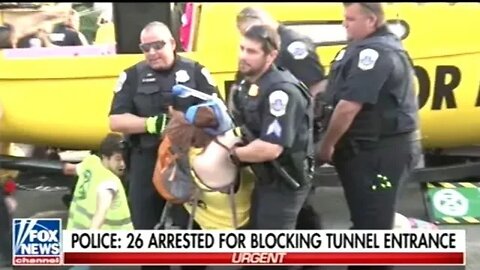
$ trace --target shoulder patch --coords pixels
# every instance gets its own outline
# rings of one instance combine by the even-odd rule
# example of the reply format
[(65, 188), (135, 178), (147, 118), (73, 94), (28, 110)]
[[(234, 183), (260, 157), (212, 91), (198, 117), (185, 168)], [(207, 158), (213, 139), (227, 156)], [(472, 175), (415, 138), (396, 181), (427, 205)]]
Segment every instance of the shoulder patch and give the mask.
[(115, 89), (114, 88), (114, 93), (117, 93), (121, 91), (123, 87), (123, 85), (125, 82), (127, 78), (127, 74), (126, 72), (122, 72), (119, 76), (117, 82)]
[(373, 68), (379, 56), (379, 54), (376, 50), (368, 48), (369, 49), (363, 49), (359, 54), (359, 58), (358, 67), (362, 70), (369, 70)]
[(277, 119), (276, 119), (268, 126), (266, 134), (268, 135), (272, 134), (279, 138), (281, 138), (282, 128)]
[(277, 90), (273, 92), (269, 95), (269, 97), (270, 113), (274, 116), (278, 117), (283, 116), (286, 112), (286, 108), (288, 103), (289, 97), (287, 93), (282, 90)]
[(213, 86), (216, 86), (215, 80), (213, 78), (210, 72), (204, 67), (201, 70), (201, 72), (206, 79), (209, 84)]
[(190, 80), (190, 76), (188, 74), (186, 70), (180, 70), (178, 71), (177, 71), (175, 75), (176, 75), (175, 79), (177, 83), (184, 83)]
[(302, 41), (294, 41), (288, 45), (287, 50), (293, 57), (295, 60), (299, 60), (304, 59), (308, 56), (308, 48), (306, 43)]

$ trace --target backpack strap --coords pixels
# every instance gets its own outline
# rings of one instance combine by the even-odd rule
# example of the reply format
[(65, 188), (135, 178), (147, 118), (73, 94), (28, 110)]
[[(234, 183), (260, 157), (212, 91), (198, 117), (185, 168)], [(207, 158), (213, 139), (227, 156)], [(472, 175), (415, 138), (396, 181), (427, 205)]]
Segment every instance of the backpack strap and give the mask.
[(159, 223), (157, 223), (154, 227), (155, 230), (161, 229), (165, 227), (167, 219), (170, 215), (170, 211), (172, 206), (172, 203), (168, 200), (166, 200), (164, 207), (162, 211), (161, 217)]
[[(229, 199), (230, 205), (232, 212), (232, 224), (234, 229), (237, 229), (238, 227), (238, 223), (235, 198), (235, 184), (231, 184), (229, 190)], [(241, 182), (241, 179), (240, 180)]]
[(187, 230), (192, 230), (193, 228), (194, 219), (198, 205), (199, 198), (202, 192), (202, 190), (201, 189), (197, 187), (194, 192), (193, 199), (192, 211), (191, 212), (188, 223)]
[[(193, 228), (193, 222), (198, 204), (199, 199), (200, 195), (204, 192), (218, 192), (228, 187), (228, 191), (229, 203), (231, 208), (232, 214), (232, 224), (234, 229), (238, 229), (238, 221), (236, 208), (235, 195), (235, 190), (236, 182), (233, 183), (228, 185), (228, 186), (216, 189), (204, 189), (197, 185), (196, 186), (194, 194), (192, 198), (193, 202), (191, 213), (189, 218), (188, 229)], [(198, 176), (192, 168), (192, 172), (199, 180)]]

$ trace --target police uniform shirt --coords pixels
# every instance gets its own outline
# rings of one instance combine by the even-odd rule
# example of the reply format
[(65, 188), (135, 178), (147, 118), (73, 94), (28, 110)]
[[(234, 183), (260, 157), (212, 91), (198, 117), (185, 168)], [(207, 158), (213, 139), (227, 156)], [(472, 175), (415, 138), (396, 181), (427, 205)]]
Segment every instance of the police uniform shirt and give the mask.
[[(380, 91), (385, 87), (386, 83), (394, 68), (394, 64), (391, 58), (386, 55), (384, 51), (380, 51), (367, 46), (359, 48), (354, 47), (352, 51), (348, 53), (353, 55), (347, 59), (345, 63), (341, 63), (345, 54), (345, 49), (340, 51), (337, 55), (334, 62), (339, 62), (343, 67), (344, 72), (337, 76), (342, 76), (342, 85), (338, 87), (335, 96), (335, 101), (344, 100), (357, 102), (362, 104), (375, 105), (378, 99)], [(386, 35), (388, 30), (385, 28), (381, 28), (373, 35)]]
[[(111, 107), (110, 115), (128, 113), (137, 114), (137, 109), (135, 105), (134, 98), (137, 92), (138, 82), (139, 78), (136, 69), (136, 64), (120, 74), (114, 92), (114, 96)], [(183, 70), (177, 71), (176, 78), (177, 82), (187, 82), (190, 78), (194, 77), (197, 90), (201, 91), (208, 94), (218, 93), (216, 85), (209, 71), (202, 65), (198, 63), (195, 63), (194, 74), (190, 74)], [(153, 78), (143, 78), (142, 80), (160, 81), (164, 80), (173, 72), (175, 72), (175, 67), (167, 71), (156, 71), (152, 70)], [(191, 105), (199, 104), (202, 101), (194, 98), (192, 104), (188, 104), (185, 106), (178, 107), (173, 104), (175, 109), (180, 110), (184, 112)], [(175, 62), (179, 60), (181, 56), (177, 56)]]
[(329, 80), (329, 85), (326, 96), (332, 96), (334, 106), (341, 100), (356, 102), (363, 105), (346, 134), (346, 137), (352, 136), (358, 139), (367, 140), (376, 140), (377, 136), (405, 133), (415, 130), (418, 124), (417, 115), (418, 108), (413, 87), (413, 70), (406, 54), (402, 57), (400, 51), (404, 51), (399, 39), (384, 26), (362, 41), (352, 43), (348, 47), (337, 54), (332, 64)]
[[(278, 88), (271, 90), (266, 93), (260, 93), (257, 85), (253, 84), (247, 89), (242, 91), (243, 95), (247, 94), (247, 107), (242, 111), (257, 110), (260, 114), (259, 123), (260, 127), (254, 127), (247, 125), (252, 131), (260, 139), (267, 142), (280, 145), (286, 148), (291, 148), (298, 137), (297, 136), (304, 124), (305, 109), (308, 101), (304, 98), (302, 93), (295, 86)], [(261, 89), (264, 91), (269, 89)]]
[(278, 33), (281, 39), (281, 47), (279, 55), (276, 61), (276, 65), (287, 69), (297, 78), (305, 84), (309, 88), (313, 85), (319, 82), (325, 78), (323, 66), (322, 68), (319, 58), (315, 50), (315, 45), (312, 40), (282, 25), (280, 25), (278, 29)]

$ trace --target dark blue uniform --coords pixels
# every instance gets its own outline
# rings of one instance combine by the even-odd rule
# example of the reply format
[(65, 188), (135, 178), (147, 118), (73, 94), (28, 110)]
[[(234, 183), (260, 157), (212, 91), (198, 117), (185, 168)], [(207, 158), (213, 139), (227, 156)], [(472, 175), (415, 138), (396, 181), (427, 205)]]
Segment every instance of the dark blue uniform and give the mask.
[[(316, 47), (312, 40), (306, 36), (300, 34), (293, 30), (281, 24), (278, 29), (278, 33), (281, 39), (281, 46), (279, 54), (275, 62), (277, 66), (283, 67), (290, 71), (294, 76), (305, 84), (309, 88), (325, 79), (325, 71), (316, 52)], [(299, 214), (297, 222), (297, 229), (321, 229), (322, 227), (319, 213), (318, 215), (313, 206), (315, 194), (313, 188), (311, 193)], [(320, 128), (315, 120), (313, 128), (313, 139), (315, 143), (318, 141), (318, 135)]]
[[(172, 87), (176, 84), (182, 84), (208, 94), (219, 93), (208, 70), (200, 64), (180, 56), (176, 56), (175, 62), (171, 70), (161, 71), (153, 70), (143, 61), (127, 69), (120, 75), (111, 107), (110, 115), (117, 114), (130, 113), (142, 117), (149, 117), (168, 112), (168, 106), (185, 113), (190, 106), (204, 102), (194, 97), (180, 98), (172, 96)], [(128, 196), (130, 204), (132, 221), (136, 229), (152, 229), (160, 220), (165, 201), (157, 192), (153, 185), (152, 180), (157, 154), (157, 150), (160, 143), (160, 135), (144, 134), (134, 134), (127, 136), (130, 148), (127, 159), (128, 183)], [(170, 266), (153, 266), (151, 267), (142, 267), (142, 269), (170, 269)], [(205, 267), (185, 266), (181, 269), (203, 269)]]
[(345, 134), (336, 145), (333, 160), (344, 189), (346, 199), (349, 207), (354, 229), (391, 229), (393, 224), (397, 193), (402, 182), (410, 173), (415, 159), (413, 149), (419, 143), (418, 128), (418, 107), (413, 85), (414, 73), (412, 64), (399, 39), (384, 27), (382, 27), (365, 40), (353, 43), (338, 53), (332, 64), (327, 92), (327, 96), (333, 108), (341, 100), (351, 101), (363, 104), (362, 108)]
[(301, 186), (298, 190), (292, 189), (278, 171), (268, 163), (255, 164), (251, 166), (262, 166), (264, 174), (256, 174), (258, 179), (252, 196), (251, 228), (256, 229), (294, 229), (298, 213), (305, 200), (311, 186), (312, 168), (312, 110), (310, 96), (307, 89), (290, 72), (272, 67), (259, 80), (256, 84), (242, 83), (239, 89), (233, 96), (233, 100), (236, 110), (234, 116), (237, 124), (243, 124), (250, 130), (254, 137), (269, 143), (281, 145), (284, 149), (277, 161)]
[[(277, 31), (281, 40), (281, 45), (278, 56), (275, 61), (275, 65), (286, 69), (309, 88), (325, 79), (325, 71), (315, 50), (315, 45), (311, 39), (281, 24)], [(315, 211), (309, 199), (300, 212), (297, 223), (297, 229), (319, 229), (322, 227), (319, 215)], [(312, 130), (314, 134), (314, 143), (318, 139), (317, 133), (320, 129), (315, 121)], [(237, 71), (236, 78), (236, 86), (240, 83), (242, 79), (240, 74)], [(312, 196), (315, 194), (312, 192)]]
[[(179, 83), (209, 94), (218, 92), (207, 70), (199, 63), (177, 56), (173, 68), (166, 71), (156, 71), (150, 68), (145, 62), (141, 62), (125, 70), (120, 76), (111, 107), (110, 115), (117, 114), (130, 113), (142, 117), (148, 117), (158, 115), (162, 113), (168, 113), (168, 106), (172, 105), (177, 110), (185, 112), (189, 106), (203, 102), (193, 97), (185, 98), (174, 98), (171, 91), (175, 84)], [(132, 220), (136, 229), (152, 229), (158, 222), (163, 208), (164, 202), (155, 189), (152, 183), (152, 176), (156, 159), (156, 155), (159, 144), (159, 135), (145, 134), (133, 134), (127, 137), (131, 147), (130, 155), (127, 161), (128, 165), (129, 197), (132, 210)]]
[[(295, 229), (299, 213), (310, 191), (313, 172), (313, 138), (312, 134), (313, 122), (313, 114), (311, 98), (306, 87), (288, 71), (273, 66), (254, 84), (243, 81), (238, 90), (233, 94), (234, 116), (237, 124), (243, 124), (250, 130), (254, 137), (273, 144), (281, 145), (284, 150), (277, 159), (278, 163), (301, 186), (297, 189), (293, 189), (275, 167), (270, 163), (259, 163), (251, 165), (257, 177), (257, 181), (252, 194), (249, 229)], [(244, 269), (266, 269), (262, 266), (253, 266)], [(289, 267), (276, 267), (276, 269), (286, 269)]]
[(314, 85), (325, 79), (325, 73), (315, 49), (316, 49), (315, 45), (311, 39), (296, 32), (280, 24), (278, 31), (281, 41), (281, 46), (279, 55), (274, 63), (278, 66), (283, 67), (290, 71), (294, 76), (305, 84), (309, 88)]

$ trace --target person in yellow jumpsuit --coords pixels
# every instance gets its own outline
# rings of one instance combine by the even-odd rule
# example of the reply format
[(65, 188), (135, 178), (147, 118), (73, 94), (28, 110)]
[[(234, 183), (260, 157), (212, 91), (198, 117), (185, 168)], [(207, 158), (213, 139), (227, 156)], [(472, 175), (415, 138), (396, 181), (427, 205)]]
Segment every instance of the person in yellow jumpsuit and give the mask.
[[(172, 146), (180, 146), (183, 150), (182, 154), (188, 156), (188, 162), (191, 168), (189, 177), (194, 182), (197, 192), (193, 199), (183, 204), (174, 204), (169, 213), (175, 226), (185, 229), (189, 228), (198, 229), (236, 229), (246, 227), (249, 221), (250, 199), (254, 184), (254, 175), (247, 169), (238, 169), (229, 158), (229, 148), (235, 143), (240, 141), (235, 135), (233, 129), (217, 134), (207, 133), (207, 129), (211, 131), (219, 126), (215, 112), (205, 104), (201, 104), (190, 107), (185, 114), (179, 111), (170, 110), (170, 121), (164, 132), (164, 136), (168, 136)], [(156, 168), (157, 171), (163, 168)]]

